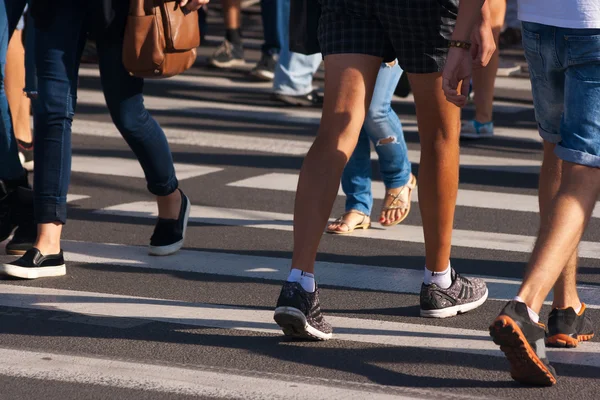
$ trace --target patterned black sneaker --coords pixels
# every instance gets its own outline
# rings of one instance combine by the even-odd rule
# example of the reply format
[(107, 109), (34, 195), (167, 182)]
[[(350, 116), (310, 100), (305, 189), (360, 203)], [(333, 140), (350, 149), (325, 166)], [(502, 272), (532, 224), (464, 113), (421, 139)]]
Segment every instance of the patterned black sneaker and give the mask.
[(29, 171), (33, 171), (34, 160), (33, 157), (33, 143), (28, 143), (17, 139), (18, 144), (18, 148), (19, 156), (21, 163), (24, 168)]
[(482, 305), (488, 297), (488, 290), (484, 281), (477, 278), (466, 278), (460, 275), (453, 269), (451, 269), (452, 284), (449, 288), (443, 289), (435, 284), (428, 285), (422, 284), (420, 295), (420, 314), (423, 317), (436, 318), (447, 318), (470, 311)]
[(226, 40), (217, 48), (217, 49), (209, 59), (209, 64), (215, 67), (220, 68), (231, 68), (243, 66), (245, 65), (244, 54), (244, 50), (242, 45), (236, 45)]
[(277, 64), (277, 56), (273, 54), (263, 53), (260, 60), (256, 65), (251, 71), (250, 74), (255, 77), (262, 80), (268, 81), (272, 81), (274, 78), (275, 69)]
[(187, 196), (179, 189), (182, 200), (178, 219), (165, 219), (159, 218), (150, 242), (149, 251), (149, 255), (164, 256), (172, 254), (180, 250), (184, 243), (191, 205)]
[(510, 374), (513, 379), (524, 384), (543, 386), (551, 386), (557, 383), (556, 372), (547, 359), (545, 347), (545, 326), (539, 323), (535, 323), (530, 319), (525, 302), (510, 301), (505, 307), (489, 328), (490, 334), (494, 341), (504, 353), (511, 366)]
[(37, 248), (32, 248), (25, 253), (22, 257), (13, 262), (4, 264), (0, 264), (0, 274), (26, 279), (33, 279), (45, 277), (62, 276), (66, 274), (66, 268), (62, 251), (57, 254), (44, 256)]
[(591, 340), (594, 336), (593, 325), (590, 317), (586, 312), (586, 305), (582, 302), (582, 306), (578, 315), (572, 307), (564, 309), (553, 309), (549, 315), (548, 326), (548, 332), (546, 340), (546, 344), (551, 347), (566, 347), (571, 348), (576, 347), (580, 341), (584, 341)]
[(318, 288), (312, 293), (305, 291), (299, 283), (295, 282), (285, 282), (282, 288), (275, 311), (274, 318), (275, 322), (281, 327), (285, 335), (302, 339), (319, 340), (329, 340), (332, 336), (332, 326), (326, 322), (321, 312), (318, 292)]
[(323, 107), (323, 96), (319, 95), (317, 91), (314, 91), (304, 95), (288, 95), (277, 93), (273, 93), (273, 99), (286, 104), (290, 106), (307, 107)]
[(33, 212), (33, 190), (27, 188), (19, 187), (16, 191), (14, 200), (15, 202), (13, 210), (14, 224), (18, 226), (11, 241), (6, 246), (6, 253), (10, 255), (22, 255), (32, 248), (37, 236), (37, 225), (35, 224)]

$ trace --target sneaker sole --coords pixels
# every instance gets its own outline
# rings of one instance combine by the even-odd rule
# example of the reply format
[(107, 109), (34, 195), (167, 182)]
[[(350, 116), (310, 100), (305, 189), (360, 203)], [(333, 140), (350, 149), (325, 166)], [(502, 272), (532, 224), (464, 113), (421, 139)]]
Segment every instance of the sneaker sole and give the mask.
[(299, 309), (291, 307), (278, 307), (275, 309), (274, 318), (275, 322), (280, 326), (285, 336), (296, 337), (294, 338), (323, 341), (328, 340), (332, 338), (332, 333), (324, 333), (313, 327), (308, 323), (304, 314)]
[(19, 152), (19, 158), (23, 168), (30, 172), (34, 171), (33, 170), (34, 161), (33, 160), (27, 161), (25, 161), (25, 156), (22, 154), (24, 153)]
[(0, 273), (9, 276), (25, 279), (34, 279), (46, 277), (51, 277), (62, 276), (66, 275), (66, 267), (64, 264), (62, 265), (52, 267), (48, 267), (28, 268), (20, 267), (8, 264), (0, 265)]
[(183, 238), (179, 241), (170, 245), (162, 246), (149, 246), (149, 254), (153, 256), (165, 256), (173, 254), (180, 250), (183, 246), (185, 239), (187, 228), (189, 216), (191, 209), (191, 204), (190, 200), (186, 197), (187, 206), (184, 218)]
[(270, 81), (274, 80), (274, 72), (262, 70), (252, 70), (250, 74), (255, 77), (265, 81)]
[(420, 312), (421, 317), (430, 318), (437, 318), (442, 319), (451, 317), (471, 311), (479, 307), (487, 300), (488, 296), (488, 289), (486, 288), (485, 294), (477, 301), (456, 306), (449, 307), (441, 309), (431, 310), (427, 310), (421, 309)]
[(557, 383), (556, 378), (551, 370), (542, 362), (526, 339), (523, 333), (515, 321), (511, 318), (505, 315), (500, 315), (489, 328), (490, 334), (495, 344), (499, 345), (511, 365), (511, 377), (516, 381), (521, 383), (539, 386), (551, 386)]
[(593, 332), (592, 334), (586, 335), (578, 335), (576, 339), (566, 334), (558, 334), (551, 336), (546, 339), (546, 345), (550, 347), (569, 348), (574, 348), (578, 346), (579, 342), (583, 341), (587, 341), (591, 340), (594, 336)]
[(245, 60), (241, 60), (235, 59), (228, 61), (224, 62), (220, 62), (213, 59), (212, 58), (209, 62), (210, 65), (217, 68), (228, 68), (241, 67), (246, 65), (246, 64)]

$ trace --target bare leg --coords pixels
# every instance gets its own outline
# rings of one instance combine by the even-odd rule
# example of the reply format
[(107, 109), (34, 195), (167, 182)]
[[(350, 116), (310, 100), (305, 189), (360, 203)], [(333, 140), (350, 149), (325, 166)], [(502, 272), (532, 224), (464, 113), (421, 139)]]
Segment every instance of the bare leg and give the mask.
[(301, 171), (296, 197), (294, 215), (294, 248), (292, 267), (310, 273), (314, 272), (314, 264), (319, 243), (336, 197), (343, 169), (354, 149), (370, 102), (381, 62), (381, 58), (357, 54), (342, 54), (325, 56), (325, 90), (323, 112), (318, 134), (304, 161)]
[(222, 0), (223, 13), (224, 17), (225, 29), (239, 29), (241, 25), (241, 0)]
[(61, 247), (60, 243), (63, 224), (59, 223), (45, 223), (43, 224), (38, 224), (38, 233), (36, 242), (34, 243), (34, 247), (38, 249), (43, 255), (47, 255), (56, 254), (60, 252)]
[(24, 94), (23, 89), (25, 85), (25, 71), (24, 50), (22, 42), (22, 31), (17, 30), (14, 33), (8, 46), (6, 64), (6, 70), (5, 89), (12, 116), (14, 130), (16, 138), (24, 142), (31, 143), (32, 139), (30, 120), (30, 101)]
[(410, 83), (414, 93), (421, 146), (421, 157), (419, 171), (419, 205), (422, 215), (426, 254), (426, 268), (434, 272), (441, 272), (447, 269), (450, 256), (454, 213), (458, 186), (460, 109), (446, 100), (441, 88), (442, 80), (440, 73), (433, 74), (409, 74)]
[(492, 122), (493, 112), (493, 102), (495, 81), (499, 64), (499, 51), (498, 44), (500, 33), (504, 22), (506, 11), (506, 0), (488, 0), (490, 9), (492, 29), (497, 48), (488, 65), (483, 68), (475, 69), (472, 74), (474, 95), (475, 93), (474, 102), (476, 110), (475, 120), (481, 123)]
[(561, 185), (559, 191), (548, 212), (548, 217), (542, 221), (539, 237), (532, 254), (519, 295), (531, 309), (539, 313), (543, 302), (563, 271), (569, 260), (574, 254), (595, 205), (600, 189), (600, 169), (563, 162)]
[[(559, 190), (560, 186), (562, 171), (562, 161), (554, 153), (555, 145), (549, 142), (544, 142), (544, 159), (540, 173), (539, 192), (540, 220), (544, 221), (548, 219), (551, 205)], [(577, 310), (581, 304), (578, 296), (576, 284), (577, 262), (577, 251), (575, 251), (568, 261), (557, 281), (554, 287), (554, 295), (553, 308), (565, 308), (572, 307)]]

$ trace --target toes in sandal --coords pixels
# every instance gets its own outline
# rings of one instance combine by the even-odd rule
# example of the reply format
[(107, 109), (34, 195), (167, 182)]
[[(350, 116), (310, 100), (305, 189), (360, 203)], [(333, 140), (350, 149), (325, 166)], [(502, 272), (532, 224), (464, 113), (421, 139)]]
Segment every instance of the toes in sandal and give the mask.
[[(327, 229), (326, 232), (332, 234), (348, 234), (352, 233), (355, 229), (366, 229), (370, 228), (371, 224), (370, 217), (366, 214), (362, 212), (356, 210), (352, 210), (343, 214), (333, 222), (331, 224), (345, 225), (348, 230), (346, 231), (340, 231), (336, 228), (337, 229)], [(362, 220), (358, 224), (352, 225), (344, 221), (345, 217), (350, 214), (356, 214), (362, 216)]]
[(396, 225), (402, 222), (409, 215), (411, 207), (411, 199), (413, 191), (417, 185), (417, 181), (415, 176), (411, 174), (410, 182), (403, 186), (398, 194), (386, 193), (386, 198), (384, 201), (389, 197), (392, 199), (388, 206), (383, 207), (381, 211), (383, 213), (392, 210), (400, 210), (405, 212), (400, 218), (390, 223), (381, 223), (381, 225), (387, 227)]

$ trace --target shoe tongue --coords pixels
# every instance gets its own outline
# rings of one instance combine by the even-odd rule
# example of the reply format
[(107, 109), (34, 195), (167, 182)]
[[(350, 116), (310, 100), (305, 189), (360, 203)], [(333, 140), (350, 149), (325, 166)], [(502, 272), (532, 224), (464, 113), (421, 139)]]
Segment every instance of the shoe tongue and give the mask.
[(451, 275), (451, 279), (453, 283), (456, 279), (458, 275), (456, 271), (451, 267), (450, 266), (451, 272), (450, 270)]

